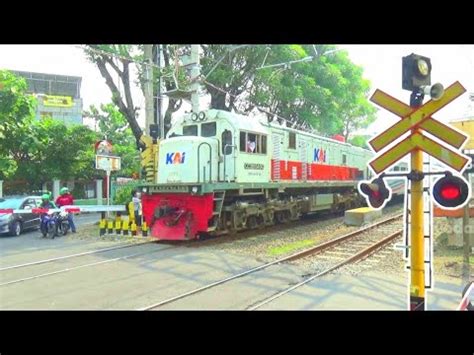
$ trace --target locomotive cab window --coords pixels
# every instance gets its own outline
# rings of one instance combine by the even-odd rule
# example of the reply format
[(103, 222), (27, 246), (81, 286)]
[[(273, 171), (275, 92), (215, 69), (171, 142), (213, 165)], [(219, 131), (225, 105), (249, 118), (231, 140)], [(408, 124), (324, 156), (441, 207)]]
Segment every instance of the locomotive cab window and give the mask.
[(229, 130), (225, 130), (222, 134), (222, 154), (227, 155), (232, 154), (233, 149), (232, 144), (232, 132)]
[(257, 153), (258, 154), (266, 154), (267, 150), (267, 137), (263, 135), (245, 132), (240, 132), (240, 145), (239, 147), (241, 152), (249, 153), (253, 154)]
[(293, 132), (289, 132), (289, 144), (288, 148), (291, 149), (296, 149), (296, 134)]
[(247, 133), (246, 152), (249, 153), (257, 153), (257, 134)]
[(346, 154), (342, 154), (342, 165), (347, 165), (347, 158)]
[(212, 137), (216, 135), (216, 122), (208, 122), (210, 123), (205, 123), (201, 125), (201, 136), (204, 137)]
[(258, 148), (258, 153), (262, 154), (266, 154), (267, 152), (267, 137), (265, 135), (261, 135), (263, 136), (260, 136), (260, 143), (257, 148)]
[(198, 125), (190, 125), (186, 126), (183, 126), (183, 136), (197, 136), (197, 131), (198, 133), (197, 126)]

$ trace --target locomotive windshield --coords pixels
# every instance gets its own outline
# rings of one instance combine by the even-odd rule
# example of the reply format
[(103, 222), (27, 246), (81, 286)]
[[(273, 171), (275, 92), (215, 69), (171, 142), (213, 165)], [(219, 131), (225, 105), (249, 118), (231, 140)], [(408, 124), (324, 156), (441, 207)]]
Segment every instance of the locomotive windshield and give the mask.
[(196, 133), (198, 132), (197, 125), (190, 125), (188, 126), (183, 126), (183, 135), (186, 136), (195, 136), (199, 135)]

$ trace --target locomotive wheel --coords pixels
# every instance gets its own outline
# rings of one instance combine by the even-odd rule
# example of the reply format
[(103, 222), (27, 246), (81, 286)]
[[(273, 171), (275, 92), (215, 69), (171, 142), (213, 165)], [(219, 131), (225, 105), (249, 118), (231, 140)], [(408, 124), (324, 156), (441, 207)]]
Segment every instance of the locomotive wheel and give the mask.
[(258, 215), (256, 218), (258, 228), (263, 228), (265, 225), (265, 223), (263, 215)]
[(247, 226), (249, 229), (253, 229), (257, 228), (257, 219), (255, 215), (252, 215), (247, 218)]
[(277, 211), (279, 212), (275, 212), (275, 218), (277, 222), (278, 223), (283, 224), (287, 222), (285, 215), (285, 212), (287, 211)]

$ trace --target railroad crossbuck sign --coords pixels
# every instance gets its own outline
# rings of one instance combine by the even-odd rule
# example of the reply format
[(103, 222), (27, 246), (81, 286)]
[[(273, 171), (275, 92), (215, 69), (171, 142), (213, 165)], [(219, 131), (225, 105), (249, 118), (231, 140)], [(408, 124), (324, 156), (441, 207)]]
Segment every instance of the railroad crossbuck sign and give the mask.
[[(377, 89), (370, 100), (382, 107), (402, 118), (401, 120), (369, 142), (375, 152), (380, 151), (409, 131), (414, 128), (420, 128), (436, 137), (442, 141), (456, 148), (460, 148), (468, 137), (430, 116), (467, 91), (459, 82), (455, 82), (445, 90), (444, 95), (438, 100), (431, 100), (419, 107), (413, 108)], [(373, 160), (369, 164), (375, 173), (380, 173), (415, 149), (419, 149), (444, 163), (459, 172), (465, 167), (469, 160), (466, 156), (454, 151), (419, 133), (413, 133)]]

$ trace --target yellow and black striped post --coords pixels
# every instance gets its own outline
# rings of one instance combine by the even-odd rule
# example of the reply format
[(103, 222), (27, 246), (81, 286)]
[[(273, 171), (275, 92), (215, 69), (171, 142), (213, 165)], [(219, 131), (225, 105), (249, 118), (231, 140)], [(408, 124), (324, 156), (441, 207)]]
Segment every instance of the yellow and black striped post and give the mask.
[(135, 221), (135, 220), (134, 203), (132, 202), (131, 201), (128, 205), (128, 211), (130, 224), (133, 222), (131, 221)]
[(106, 231), (106, 225), (105, 212), (102, 212), (101, 215), (101, 219), (99, 223), (99, 234), (100, 236), (105, 235)]
[(99, 223), (99, 235), (101, 236), (105, 235), (106, 231), (106, 221), (105, 219), (101, 219)]
[(136, 236), (137, 234), (137, 226), (135, 222), (136, 221), (132, 221), (131, 228), (130, 227), (132, 236)]
[(121, 223), (122, 225), (121, 216), (119, 215), (116, 216), (115, 225), (115, 230), (117, 235), (120, 235), (121, 233)]
[(128, 235), (129, 233), (129, 222), (128, 220), (124, 220), (122, 224), (122, 231), (123, 235)]
[(108, 221), (108, 234), (113, 234), (114, 230), (114, 228), (113, 221), (109, 220), (111, 221)]
[(146, 221), (144, 221), (142, 225), (142, 235), (143, 237), (147, 237), (148, 235), (148, 227)]

